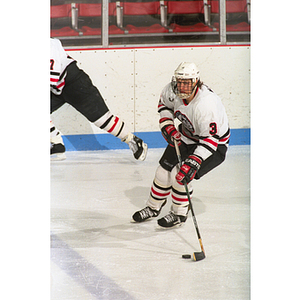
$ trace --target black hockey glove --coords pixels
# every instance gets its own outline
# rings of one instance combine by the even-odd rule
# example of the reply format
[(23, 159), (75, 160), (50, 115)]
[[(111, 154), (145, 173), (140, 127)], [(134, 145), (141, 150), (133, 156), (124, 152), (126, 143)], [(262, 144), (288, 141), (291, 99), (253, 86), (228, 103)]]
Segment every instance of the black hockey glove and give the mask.
[(174, 141), (175, 139), (178, 143), (179, 146), (181, 143), (181, 135), (177, 130), (174, 125), (173, 121), (170, 119), (161, 119), (160, 121), (160, 125), (162, 134), (165, 139), (170, 145), (174, 147)]
[(187, 184), (192, 181), (196, 174), (199, 170), (201, 165), (202, 160), (198, 156), (193, 154), (194, 155), (191, 155), (185, 160), (178, 173), (176, 176), (176, 179), (178, 183), (182, 185), (185, 183)]

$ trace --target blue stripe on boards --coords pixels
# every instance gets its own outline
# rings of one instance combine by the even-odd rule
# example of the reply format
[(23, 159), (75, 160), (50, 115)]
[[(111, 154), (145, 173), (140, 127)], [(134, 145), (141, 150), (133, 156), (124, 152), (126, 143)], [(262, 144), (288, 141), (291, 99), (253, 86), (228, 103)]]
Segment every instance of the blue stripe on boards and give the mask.
[(250, 145), (251, 143), (251, 133), (250, 128), (244, 128), (240, 129), (231, 129), (231, 133), (229, 145)]
[[(82, 151), (105, 150), (128, 149), (128, 145), (122, 142), (117, 138), (110, 134), (84, 134), (80, 135), (67, 135), (63, 136), (63, 138), (67, 151)], [(160, 131), (156, 131), (154, 132), (137, 132), (136, 135), (142, 139), (147, 143), (149, 148), (164, 148), (167, 144)], [(250, 145), (250, 128), (243, 128), (241, 129), (231, 129), (230, 145)]]

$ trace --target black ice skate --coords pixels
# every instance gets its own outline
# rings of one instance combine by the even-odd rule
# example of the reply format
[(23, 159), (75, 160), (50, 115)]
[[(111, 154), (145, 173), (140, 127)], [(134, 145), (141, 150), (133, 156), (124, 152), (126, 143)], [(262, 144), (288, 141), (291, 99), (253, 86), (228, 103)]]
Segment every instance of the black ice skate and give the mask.
[(147, 152), (148, 147), (146, 143), (143, 142), (143, 140), (135, 136), (133, 136), (133, 137), (128, 143), (129, 147), (133, 152), (134, 157), (138, 160), (145, 160)]
[(170, 228), (180, 226), (187, 220), (187, 216), (176, 215), (174, 212), (170, 211), (170, 213), (165, 216), (157, 221), (159, 226), (166, 228)]
[(132, 218), (135, 222), (139, 222), (139, 223), (147, 220), (151, 218), (156, 217), (160, 214), (162, 208), (166, 203), (167, 202), (166, 199), (159, 210), (155, 210), (151, 208), (148, 206), (139, 211), (135, 212), (132, 217)]
[(63, 144), (59, 143), (56, 144), (52, 143), (51, 144), (50, 150), (51, 160), (62, 160), (66, 159), (65, 150), (65, 146)]

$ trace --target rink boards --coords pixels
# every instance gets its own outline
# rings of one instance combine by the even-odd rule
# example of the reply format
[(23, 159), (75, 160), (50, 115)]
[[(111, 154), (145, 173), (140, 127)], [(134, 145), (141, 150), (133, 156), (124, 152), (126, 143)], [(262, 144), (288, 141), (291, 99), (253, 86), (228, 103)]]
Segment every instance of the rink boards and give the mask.
[[(118, 115), (126, 124), (130, 131), (134, 132), (148, 143), (150, 148), (165, 147), (165, 142), (160, 133), (158, 125), (159, 115), (157, 111), (157, 106), (160, 93), (164, 86), (170, 81), (174, 71), (181, 61), (191, 61), (197, 64), (200, 70), (200, 79), (220, 96), (226, 109), (232, 131), (230, 144), (235, 145), (246, 145), (250, 143), (250, 45), (212, 46), (204, 46), (160, 47), (152, 48), (146, 47), (114, 49), (66, 49), (69, 55), (76, 59), (78, 66), (84, 70), (90, 77), (94, 84), (99, 90), (112, 113)], [(66, 104), (57, 111), (52, 114), (52, 120), (64, 137), (67, 150), (73, 150), (123, 149), (128, 147), (117, 139), (98, 128), (69, 105)]]

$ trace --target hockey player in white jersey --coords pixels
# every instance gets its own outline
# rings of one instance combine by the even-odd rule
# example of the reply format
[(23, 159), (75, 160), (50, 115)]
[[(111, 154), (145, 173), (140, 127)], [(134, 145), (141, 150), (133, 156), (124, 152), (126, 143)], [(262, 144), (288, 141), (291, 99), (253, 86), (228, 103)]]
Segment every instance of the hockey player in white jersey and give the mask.
[[(158, 220), (158, 224), (162, 227), (169, 228), (180, 225), (186, 221), (189, 207), (187, 195), (183, 183), (187, 183), (191, 198), (193, 191), (191, 183), (193, 179), (199, 179), (204, 175), (222, 163), (225, 159), (226, 154), (229, 142), (230, 132), (227, 115), (221, 100), (211, 89), (201, 82), (198, 68), (194, 63), (182, 62), (175, 71), (171, 82), (164, 88), (160, 96), (158, 107), (158, 111), (160, 115), (159, 125), (162, 133), (168, 144), (159, 162), (151, 188), (149, 197), (146, 203), (146, 207), (134, 213), (132, 217), (135, 222), (142, 222), (159, 215), (162, 208), (166, 203), (169, 196), (171, 196), (171, 208), (169, 214)], [(178, 160), (174, 146), (174, 140), (178, 141), (183, 163), (179, 171), (177, 167)], [(180, 121), (180, 125), (176, 128), (174, 123), (175, 117)]]
[[(117, 116), (111, 113), (99, 91), (92, 83), (88, 75), (82, 70), (78, 68), (75, 60), (68, 55), (63, 48), (61, 42), (57, 39), (50, 38), (50, 79), (51, 101), (51, 113), (55, 111), (65, 103), (72, 105), (77, 110), (98, 127), (121, 139), (121, 141), (127, 143), (132, 151), (135, 158), (139, 160), (145, 160), (147, 152), (147, 145), (143, 141), (128, 130), (125, 123)], [(64, 159), (65, 148), (60, 133), (51, 120), (50, 121), (50, 154), (58, 159)]]

